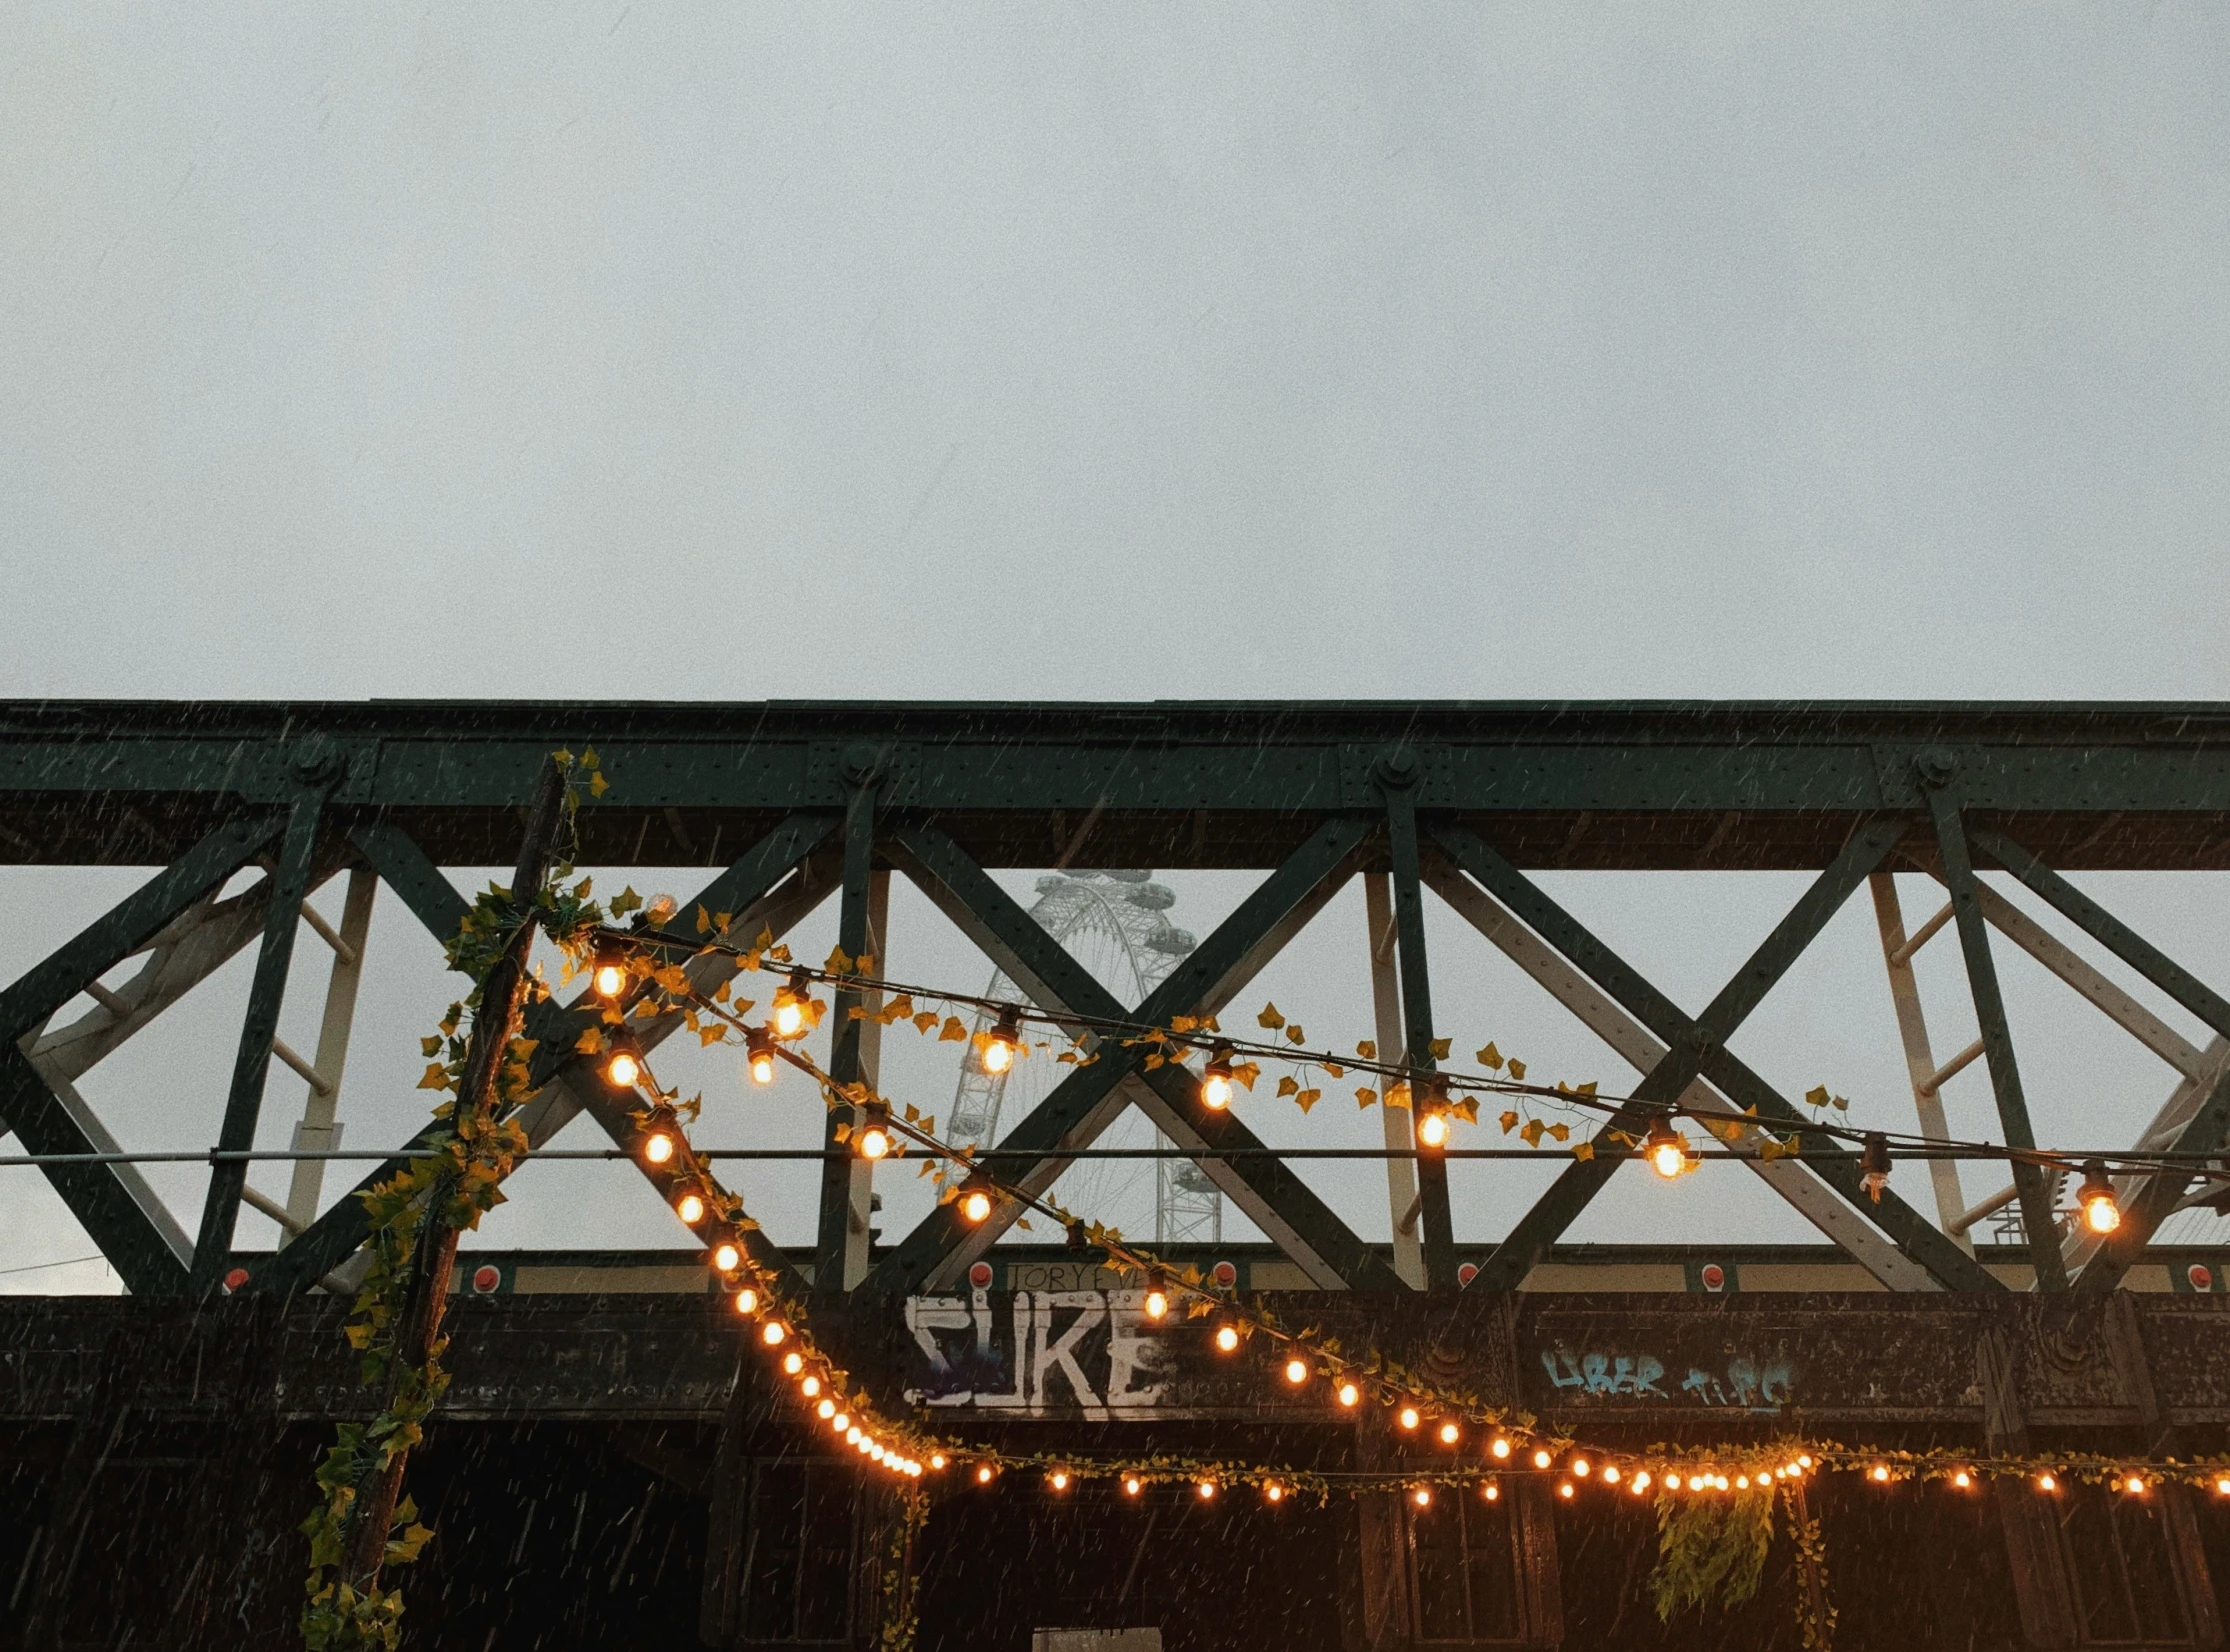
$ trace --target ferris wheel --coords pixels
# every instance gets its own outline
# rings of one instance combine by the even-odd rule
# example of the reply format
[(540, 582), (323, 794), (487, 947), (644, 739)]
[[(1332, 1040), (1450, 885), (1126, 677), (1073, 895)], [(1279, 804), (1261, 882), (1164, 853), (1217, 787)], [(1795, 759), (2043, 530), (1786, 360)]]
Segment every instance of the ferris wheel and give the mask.
[[(1176, 895), (1144, 870), (1090, 870), (1042, 875), (1030, 915), (1120, 1001), (1132, 1007), (1142, 1002), (1197, 945), (1195, 936), (1169, 922)], [(1089, 1162), (1075, 1166), (1062, 1177), (1053, 1196), (1068, 1207), (1116, 1225), (1142, 1202), (1151, 1163), (1155, 1241), (1222, 1239), (1222, 1197), (1195, 1164), (1166, 1159)], [(971, 1039), (964, 1049), (947, 1132), (955, 1146), (986, 1147), (996, 1143), (1001, 1117), (1022, 1118), (1071, 1070), (1037, 1053), (994, 1075), (979, 1062), (980, 1039)], [(1134, 1112), (1103, 1136), (1105, 1146), (1168, 1145), (1158, 1131), (1148, 1132)], [(1001, 972), (995, 972), (984, 996), (994, 1002), (1019, 999), (1019, 989)], [(990, 1012), (978, 1012), (974, 1032), (981, 1034), (994, 1023)]]

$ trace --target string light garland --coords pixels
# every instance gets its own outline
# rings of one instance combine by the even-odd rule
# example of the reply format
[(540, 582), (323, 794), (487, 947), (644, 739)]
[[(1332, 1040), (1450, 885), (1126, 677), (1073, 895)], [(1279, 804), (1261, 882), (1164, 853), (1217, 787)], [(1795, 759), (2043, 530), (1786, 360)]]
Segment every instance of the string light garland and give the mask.
[[(1058, 1016), (970, 993), (886, 979), (872, 972), (872, 958), (853, 959), (837, 948), (819, 970), (798, 963), (764, 931), (754, 945), (742, 946), (719, 938), (731, 917), (697, 909), (698, 942), (666, 930), (604, 932), (623, 943), (694, 957), (716, 952), (735, 958), (745, 971), (780, 963), (789, 976), (774, 996), (771, 1037), (787, 1043), (817, 1025), (827, 1005), (811, 996), (813, 985), (885, 1000), (875, 1018), (887, 1026), (904, 1019), (941, 1040), (974, 1041), (980, 1065), (1029, 1052), (1024, 1027), (1039, 1026), (1064, 1042), (1055, 1059), (1081, 1067), (1099, 1059), (1094, 1039), (1141, 1051), (1147, 1071), (1205, 1049), (1201, 1098), (1210, 1108), (1232, 1105), (1240, 1088), (1252, 1090), (1263, 1060), (1342, 1077), (1358, 1073), (1389, 1080), (1382, 1098), (1375, 1087), (1357, 1089), (1359, 1104), (1410, 1107), (1411, 1067), (1380, 1059), (1373, 1041), (1360, 1041), (1353, 1055), (1303, 1047), (1302, 1031), (1267, 1004), (1257, 1021), (1286, 1035), (1286, 1044), (1231, 1038), (1212, 1016), (1173, 1016), (1167, 1026), (1065, 1011)], [(1805, 1136), (1865, 1151), (1871, 1140), (1909, 1157), (1988, 1159), (2056, 1171), (2088, 1169), (2091, 1158), (2127, 1170), (2186, 1169), (2194, 1179), (2230, 1183), (2230, 1169), (2211, 1156), (2115, 1150), (2103, 1156), (1865, 1131), (1828, 1122), (1827, 1113), (1847, 1109), (1846, 1100), (1818, 1086), (1802, 1096), (1822, 1117), (1789, 1123), (1782, 1135), (1753, 1113), (1693, 1103), (1639, 1103), (1666, 1119), (1688, 1117), (1728, 1144), (1758, 1138), (1744, 1157), (1803, 1157)], [(1485, 1073), (1437, 1070), (1419, 1117), (1421, 1144), (1428, 1151), (1445, 1146), (1455, 1122), (1478, 1122), (1478, 1098), (1489, 1094), (1609, 1117), (1635, 1105), (1635, 1097), (1601, 1094), (1595, 1084), (1526, 1082), (1524, 1062), (1503, 1056), (1491, 1041), (1476, 1053)], [(1657, 1163), (1651, 1138), (1613, 1129), (1606, 1134), (1663, 1173), (1682, 1174), (1702, 1161), (1696, 1146), (1674, 1134), (1683, 1156)], [(1542, 1140), (1570, 1141), (1570, 1127), (1503, 1113), (1501, 1126), (1537, 1149)], [(992, 1030), (971, 1035), (956, 1017), (916, 1008), (917, 1000), (974, 1009), (999, 1018)], [(653, 998), (666, 981), (638, 964), (628, 972), (638, 983), (635, 1006)], [(1322, 1092), (1288, 1077), (1276, 1087), (1307, 1110)], [(676, 971), (671, 985), (679, 997), (705, 1002)], [(1598, 1144), (1587, 1138), (1567, 1149), (1577, 1158), (1594, 1157)], [(623, 1021), (626, 1004), (606, 1008), (607, 1022)], [(1434, 1060), (1445, 1060), (1449, 1039), (1432, 1043)], [(864, 1020), (872, 1012), (855, 1005), (850, 1016)]]
[[(1433, 1486), (1475, 1487), (1497, 1500), (1514, 1450), (1529, 1447), (1533, 1475), (1554, 1477), (1558, 1498), (1571, 1501), (1587, 1483), (1623, 1496), (1693, 1497), (1767, 1489), (1822, 1471), (1858, 1472), (1876, 1486), (1931, 1480), (1965, 1492), (1984, 1479), (2021, 1478), (2050, 1495), (2070, 1483), (2102, 1484), (2139, 1497), (2161, 1484), (2190, 1484), (2230, 1498), (2230, 1459), (2151, 1460), (2105, 1455), (1989, 1456), (1938, 1449), (1915, 1453), (1810, 1441), (1743, 1447), (1599, 1450), (1453, 1391), (1376, 1353), (1349, 1357), (1333, 1339), (1287, 1329), (1269, 1310), (1123, 1241), (1119, 1231), (1079, 1219), (1042, 1197), (1004, 1183), (933, 1134), (933, 1122), (907, 1106), (903, 1118), (864, 1085), (841, 1085), (796, 1047), (784, 1024), (808, 1031), (824, 1008), (810, 993), (814, 979), (888, 991), (859, 960), (860, 975), (794, 969), (776, 998), (771, 1032), (747, 1027), (739, 1013), (682, 983), (676, 992), (697, 1025), (708, 1015), (743, 1038), (750, 1061), (779, 1059), (814, 1078), (831, 1107), (852, 1106), (860, 1122), (842, 1134), (865, 1159), (898, 1156), (911, 1145), (968, 1172), (945, 1196), (966, 1220), (981, 1223), (1001, 1201), (1050, 1217), (1104, 1255), (1108, 1266), (1141, 1279), (1147, 1317), (1160, 1320), (1181, 1300), (1189, 1318), (1217, 1315), (1210, 1342), (1228, 1356), (1257, 1336), (1283, 1351), (1279, 1372), (1295, 1388), (1321, 1371), (1339, 1408), (1353, 1411), (1366, 1397), (1391, 1410), (1402, 1432), (1417, 1432), (1429, 1418), (1442, 1446), (1456, 1447), (1470, 1423), (1491, 1430), (1486, 1460), (1370, 1474), (1173, 1457), (1083, 1458), (965, 1446), (881, 1415), (809, 1338), (801, 1307), (783, 1301), (777, 1279), (737, 1240), (756, 1228), (687, 1142), (676, 1098), (657, 1089), (635, 1039), (624, 1029), (594, 1045), (607, 1051), (606, 1079), (629, 1070), (654, 1096), (636, 1116), (639, 1160), (671, 1184), (676, 1213), (695, 1227), (718, 1224), (707, 1258), (730, 1290), (739, 1317), (758, 1321), (763, 1344), (785, 1351), (779, 1366), (815, 1416), (875, 1464), (913, 1481), (956, 1460), (972, 1465), (974, 1482), (987, 1487), (1010, 1469), (1036, 1469), (1057, 1492), (1086, 1480), (1117, 1479), (1130, 1497), (1155, 1484), (1190, 1484), (1204, 1500), (1226, 1487), (1256, 1486), (1270, 1503), (1292, 1496), (1401, 1490), (1428, 1504)], [(1665, 1112), (1635, 1147), (1662, 1174), (1683, 1174), (1695, 1160)], [(2087, 1226), (2108, 1233), (2120, 1222), (2103, 1161), (2093, 1159), (2079, 1201)], [(1020, 1014), (1009, 1007), (979, 1045), (979, 1059), (1020, 1049)], [(1448, 1121), (1460, 1108), (1437, 1077), (1419, 1122)], [(1236, 1046), (1219, 1040), (1209, 1060), (1237, 1082)], [(1667, 1172), (1659, 1132), (1670, 1136), (1679, 1163)]]

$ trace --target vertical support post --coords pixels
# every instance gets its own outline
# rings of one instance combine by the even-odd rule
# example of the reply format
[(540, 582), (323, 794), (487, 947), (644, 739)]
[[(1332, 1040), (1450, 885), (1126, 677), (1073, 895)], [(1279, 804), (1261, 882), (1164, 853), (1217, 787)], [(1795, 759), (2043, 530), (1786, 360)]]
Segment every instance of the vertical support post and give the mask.
[[(850, 789), (844, 826), (844, 853), (837, 946), (854, 959), (870, 952), (876, 781), (879, 777), (881, 753), (876, 748), (855, 746), (846, 752), (843, 766)], [(855, 1182), (863, 1168), (836, 1135), (838, 1125), (857, 1125), (857, 1109), (841, 1102), (830, 1107), (824, 1134), (824, 1147), (814, 1283), (817, 1292), (848, 1290), (856, 1281), (851, 1270)], [(852, 989), (838, 989), (831, 997), (833, 1029), (828, 1071), (836, 1088), (866, 1080), (864, 1020), (854, 1020), (852, 1010), (861, 1006), (862, 994)], [(858, 1245), (864, 1275), (865, 1235), (863, 1223)], [(872, 1195), (863, 1189), (857, 1196), (863, 1206)]]
[[(1955, 786), (1957, 760), (1949, 751), (1931, 747), (1915, 760), (1934, 824), (2000, 1120), (2009, 1148), (2034, 1149), (2035, 1140), (2015, 1056)], [(2012, 1170), (2038, 1290), (2064, 1291), (2067, 1277), (2054, 1218), (2051, 1185), (2040, 1166), (2016, 1162)]]
[[(851, 1160), (843, 1277), (843, 1288), (848, 1292), (856, 1288), (871, 1268), (874, 1162), (853, 1156)], [(865, 955), (875, 960), (874, 973), (888, 977), (887, 942), (890, 872), (883, 870), (869, 874)], [(883, 993), (869, 990), (860, 1000), (867, 1017), (857, 1023), (859, 1080), (880, 1094), (880, 1048), (883, 1025), (875, 1018), (883, 1006)]]
[[(1934, 1081), (1937, 1073), (1910, 957), (1901, 957), (1907, 938), (1893, 873), (1874, 872), (1869, 879), (1895, 1013), (1922, 1136), (1935, 1141), (1949, 1140), (1948, 1122)], [(1967, 1209), (1955, 1160), (1939, 1157), (1928, 1164), (1941, 1227), (1971, 1255), (1973, 1248), (1971, 1229), (1959, 1226)]]
[[(352, 869), (345, 894), (339, 940), (329, 981), (320, 1036), (313, 1065), (327, 1088), (311, 1086), (293, 1140), (298, 1151), (333, 1150), (340, 1144), (336, 1115), (362, 971), (364, 950), (379, 877), (369, 865)], [(325, 1168), (324, 1161), (302, 1160), (295, 1162), (286, 1208), (291, 1219), (305, 1227), (316, 1218)], [(282, 1232), (281, 1245), (292, 1236)]]
[[(1375, 771), (1386, 803), (1404, 1034), (1403, 1065), (1411, 1083), (1410, 1136), (1415, 1145), (1415, 1127), (1422, 1110), (1424, 1080), (1434, 1070), (1432, 1016), (1424, 927), (1420, 856), (1415, 807), (1422, 766), (1413, 752), (1399, 748), (1380, 755)], [(1422, 1245), (1426, 1289), (1433, 1291), (1458, 1290), (1446, 1165), (1440, 1154), (1421, 1148), (1415, 1161), (1421, 1209)]]
[[(1389, 1056), (1404, 1048), (1401, 1001), (1396, 961), (1396, 927), (1389, 881), (1385, 873), (1371, 872), (1363, 877), (1376, 1039), (1381, 1052)], [(1405, 1156), (1386, 1160), (1394, 1271), (1415, 1290), (1425, 1288), (1423, 1253), (1417, 1233), (1419, 1212), (1415, 1161)], [(1411, 1146), (1410, 1131), (1396, 1109), (1382, 1105), (1395, 1080), (1382, 1078), (1380, 1085), (1385, 1144), (1389, 1150), (1406, 1155)]]
[[(271, 879), (269, 905), (217, 1147), (220, 1152), (244, 1152), (253, 1145), (295, 938), (301, 923), (299, 907), (306, 895), (324, 798), (322, 790), (303, 795), (292, 804)], [(214, 1161), (188, 1283), (194, 1292), (205, 1295), (215, 1290), (224, 1277), (246, 1176), (246, 1163), (238, 1158)]]

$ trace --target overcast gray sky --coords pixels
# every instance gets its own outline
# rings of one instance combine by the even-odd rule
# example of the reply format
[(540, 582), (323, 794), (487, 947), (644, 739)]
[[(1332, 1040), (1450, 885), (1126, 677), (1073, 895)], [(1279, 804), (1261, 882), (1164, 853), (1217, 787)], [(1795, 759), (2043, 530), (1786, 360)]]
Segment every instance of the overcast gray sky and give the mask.
[[(2230, 504), (2230, 17), (2211, 6), (711, 7), (0, 7), (0, 564), (10, 596), (0, 695), (1196, 698), (1235, 696), (2226, 696), (2224, 521)], [(1700, 1005), (1793, 891), (1570, 880), (1568, 893)], [(1876, 956), (1857, 1007), (1831, 974), (1785, 988), (1758, 1052), (1790, 1084), (1861, 1068), (1893, 1103), (1901, 1080)], [(110, 1081), (120, 1111), (184, 1088), (159, 1114), (197, 1146), (228, 1056), (221, 1031)], [(113, 894), (6, 873), (28, 941), (61, 939)], [(439, 987), (424, 956), (375, 993), (364, 1033), (404, 1052)], [(2130, 893), (2210, 966), (2230, 954), (2202, 896)], [(2073, 1130), (2102, 1084), (2159, 1085), (2068, 1053), (2066, 1113), (2045, 1081), (2039, 1111)], [(5, 1171), (12, 1234), (54, 1228), (41, 1189)], [(1236, 887), (1184, 885), (1178, 915), (1204, 930)], [(1859, 902), (1829, 938), (1861, 970), (1872, 921)], [(417, 1098), (364, 1096), (364, 1130), (385, 1139)], [(1482, 1037), (1506, 1019), (1483, 953), (1474, 968)], [(1318, 1015), (1359, 1022), (1360, 966)], [(2027, 1038), (2076, 1037), (2040, 995)], [(1580, 1035), (1574, 1076), (1622, 1076)], [(669, 644), (653, 669), (624, 646), (647, 630)]]

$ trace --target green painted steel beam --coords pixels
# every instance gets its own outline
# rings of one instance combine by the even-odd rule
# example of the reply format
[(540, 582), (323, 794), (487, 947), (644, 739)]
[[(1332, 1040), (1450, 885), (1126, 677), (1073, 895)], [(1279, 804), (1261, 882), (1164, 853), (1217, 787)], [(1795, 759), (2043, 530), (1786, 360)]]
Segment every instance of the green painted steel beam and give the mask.
[[(1667, 1061), (1695, 1056), (1696, 1070), (1709, 1079), (1740, 1108), (1755, 1112), (1762, 1123), (1801, 1132), (1812, 1122), (1618, 955), (1475, 835), (1456, 827), (1435, 826), (1430, 833), (1436, 847), (1592, 980), (1668, 1047)], [(1861, 1187), (1857, 1155), (1817, 1133), (1801, 1136), (1807, 1162), (1816, 1173), (1878, 1227), (1902, 1251), (1950, 1290), (2003, 1291), (2005, 1287), (1963, 1250), (1891, 1192), (1874, 1202)], [(1720, 1016), (1745, 1015), (1777, 976), (1767, 959), (1756, 955), (1730, 983)], [(1789, 939), (1833, 907), (1835, 882), (1817, 880), (1774, 933)], [(1860, 836), (1847, 845), (1838, 863), (1845, 877), (1870, 854), (1879, 838)], [(1577, 1181), (1565, 1196), (1569, 1201), (1589, 1189)], [(1778, 944), (1771, 936), (1759, 954)], [(1588, 1166), (1577, 1161), (1567, 1175)], [(1488, 1277), (1484, 1268), (1473, 1288)]]
[[(2005, 833), (1978, 828), (1971, 836), (1980, 850), (2221, 1037), (2230, 1038), (2230, 1003)], [(2088, 1295), (2112, 1289), (2140, 1257), (2160, 1223), (2178, 1208), (2191, 1179), (2186, 1174), (2163, 1171), (2148, 1177), (2123, 1213), (2122, 1224), (2078, 1275), (2075, 1288)], [(2178, 1153), (2212, 1154), (2230, 1142), (2230, 1073), (2224, 1074), (2184, 1126), (2171, 1149)]]
[[(169, 922), (219, 886), (280, 832), (279, 821), (255, 817), (223, 825), (0, 994), (0, 1117), (32, 1153), (90, 1153), (98, 1149), (36, 1070), (20, 1043), (89, 983), (148, 944)], [(186, 1269), (111, 1166), (44, 1166), (50, 1183), (131, 1290), (138, 1294), (172, 1293), (186, 1286)]]
[[(290, 808), (273, 872), (266, 919), (242, 1024), (231, 1082), (216, 1144), (221, 1153), (240, 1153), (253, 1146), (304, 900), (308, 892), (323, 810), (322, 794), (299, 796)], [(247, 1164), (237, 1158), (213, 1161), (191, 1269), (191, 1288), (204, 1296), (217, 1290), (228, 1270), (233, 1234), (246, 1180)]]
[[(2009, 1149), (2033, 1149), (2036, 1143), (1968, 845), (1959, 792), (1948, 769), (1934, 772), (1930, 754), (1923, 754), (1927, 796), (1996, 1107)], [(2015, 1160), (2011, 1172), (2038, 1289), (2051, 1292), (2063, 1291), (2068, 1283), (2054, 1213), (2053, 1185), (2041, 1166)]]
[[(927, 826), (900, 827), (889, 836), (890, 858), (1044, 1010), (1165, 1025), (1173, 1015), (1213, 1013), (1318, 909), (1345, 877), (1372, 828), (1367, 818), (1329, 822), (1253, 893), (1135, 1011), (1123, 1006), (950, 840)], [(1188, 1071), (1172, 1065), (1144, 1072), (1141, 1051), (1103, 1040), (1092, 1063), (1075, 1069), (980, 1162), (1004, 1182), (1035, 1191), (1051, 1186), (1067, 1163), (1062, 1150), (1088, 1144), (1125, 1105), (1125, 1084), (1148, 1085), (1165, 1126), (1212, 1149), (1257, 1149), (1261, 1144), (1240, 1120), (1202, 1107)], [(1219, 1159), (1214, 1168), (1243, 1191), (1249, 1214), (1322, 1284), (1397, 1290), (1405, 1288), (1386, 1262), (1346, 1227), (1288, 1167), (1267, 1156)], [(1009, 1206), (973, 1229), (944, 1204), (918, 1224), (869, 1274), (865, 1290), (908, 1292), (942, 1281), (985, 1251), (1017, 1213)]]

